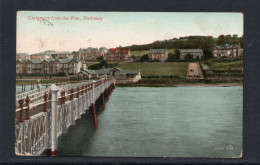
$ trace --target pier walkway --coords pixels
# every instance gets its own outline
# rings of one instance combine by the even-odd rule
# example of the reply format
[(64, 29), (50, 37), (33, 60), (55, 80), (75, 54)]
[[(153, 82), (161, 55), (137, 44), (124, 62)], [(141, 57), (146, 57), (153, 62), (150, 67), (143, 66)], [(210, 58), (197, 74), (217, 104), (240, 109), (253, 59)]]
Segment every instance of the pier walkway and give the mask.
[(102, 99), (102, 105), (105, 110), (105, 97), (108, 100), (111, 93), (115, 87), (114, 80), (112, 79), (102, 79), (104, 80), (89, 81), (76, 84), (66, 84), (57, 86), (53, 84), (48, 88), (41, 90), (34, 90), (22, 93), (16, 95), (16, 113), (15, 138), (16, 136), (15, 145), (15, 151), (17, 155), (40, 155), (47, 150), (50, 156), (56, 156), (57, 152), (58, 138), (61, 134), (66, 133), (71, 125), (75, 125), (75, 121), (88, 111), (93, 112), (94, 130), (98, 130), (98, 123), (96, 113), (96, 106), (95, 104), (98, 99)]

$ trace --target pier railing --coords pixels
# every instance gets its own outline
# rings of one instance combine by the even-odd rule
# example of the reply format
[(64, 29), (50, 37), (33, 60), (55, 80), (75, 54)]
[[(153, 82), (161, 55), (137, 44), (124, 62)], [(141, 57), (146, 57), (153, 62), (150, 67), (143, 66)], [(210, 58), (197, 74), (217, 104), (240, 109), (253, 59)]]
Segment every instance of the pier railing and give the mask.
[[(15, 127), (16, 142), (15, 143), (15, 150), (17, 155), (41, 155), (45, 150), (50, 149), (50, 155), (57, 155), (56, 151), (57, 149), (57, 138), (62, 134), (67, 132), (69, 127), (75, 124), (75, 121), (88, 111), (91, 105), (95, 110), (95, 103), (98, 98), (102, 95), (103, 97), (105, 90), (109, 95), (114, 88), (114, 82), (110, 78), (105, 80), (101, 80), (90, 83), (91, 82), (86, 82), (75, 84), (68, 85), (62, 89), (54, 85), (48, 90), (51, 95), (51, 102), (52, 106), (48, 109), (34, 115), (30, 117), (26, 120), (20, 119), (19, 123)], [(61, 104), (58, 106), (58, 99), (60, 99)], [(66, 101), (66, 97), (70, 97), (68, 101)], [(19, 111), (24, 110), (21, 107)]]

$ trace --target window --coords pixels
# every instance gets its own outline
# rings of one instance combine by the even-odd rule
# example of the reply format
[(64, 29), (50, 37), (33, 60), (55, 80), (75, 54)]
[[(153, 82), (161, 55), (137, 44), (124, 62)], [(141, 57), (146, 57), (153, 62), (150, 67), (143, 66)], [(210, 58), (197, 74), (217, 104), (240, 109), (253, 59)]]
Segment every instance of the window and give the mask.
[(27, 64), (27, 68), (31, 68), (31, 64)]
[(16, 67), (19, 67), (19, 64), (16, 64)]

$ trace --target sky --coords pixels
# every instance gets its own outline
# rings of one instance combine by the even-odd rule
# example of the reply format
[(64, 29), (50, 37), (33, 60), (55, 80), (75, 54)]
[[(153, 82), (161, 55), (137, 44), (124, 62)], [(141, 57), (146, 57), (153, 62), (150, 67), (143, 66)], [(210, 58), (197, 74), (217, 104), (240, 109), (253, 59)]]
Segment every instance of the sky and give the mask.
[[(151, 43), (158, 40), (162, 40), (176, 38), (193, 35), (200, 35), (217, 37), (222, 34), (227, 35), (237, 34), (239, 36), (243, 35), (243, 13), (227, 13), (183, 12), (69, 12), (47, 11), (17, 11), (17, 53), (26, 53), (31, 54), (48, 50), (63, 51), (77, 51), (81, 48), (93, 47), (98, 48), (103, 46), (109, 48), (121, 46), (130, 46), (134, 44), (138, 45)], [(38, 17), (45, 17), (45, 20), (34, 19)], [(97, 20), (88, 20), (92, 17), (99, 19)], [(61, 19), (64, 17), (69, 19)], [(77, 17), (81, 19), (76, 19)]]

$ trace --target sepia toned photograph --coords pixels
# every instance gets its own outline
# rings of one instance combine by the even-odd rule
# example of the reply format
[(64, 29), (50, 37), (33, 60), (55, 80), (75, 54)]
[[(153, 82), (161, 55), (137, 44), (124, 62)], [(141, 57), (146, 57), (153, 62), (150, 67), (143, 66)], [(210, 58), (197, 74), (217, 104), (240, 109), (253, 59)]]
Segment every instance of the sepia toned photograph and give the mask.
[(16, 11), (16, 64), (15, 133), (15, 155), (20, 156), (26, 156), (57, 157), (61, 156), (100, 157), (160, 157), (175, 158), (179, 157), (198, 158), (243, 158), (243, 48), (244, 43), (243, 30), (243, 13), (221, 12), (76, 12), (54, 11)]

